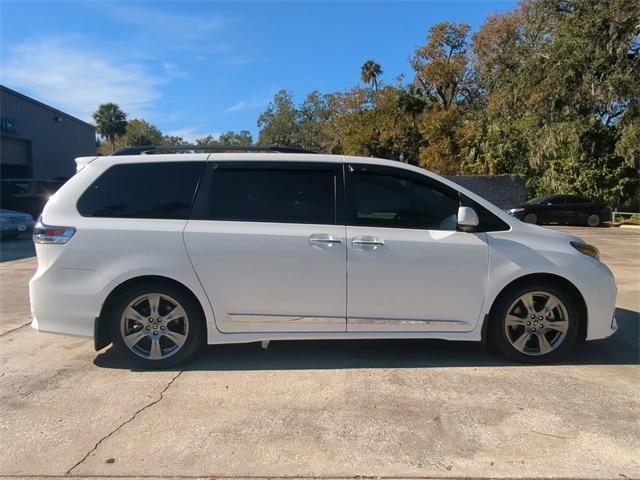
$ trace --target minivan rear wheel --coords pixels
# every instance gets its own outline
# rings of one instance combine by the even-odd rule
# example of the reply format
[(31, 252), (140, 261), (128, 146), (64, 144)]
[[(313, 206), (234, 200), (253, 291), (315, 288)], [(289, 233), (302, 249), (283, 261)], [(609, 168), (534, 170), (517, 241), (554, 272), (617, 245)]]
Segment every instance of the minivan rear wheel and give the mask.
[(555, 361), (564, 355), (574, 344), (578, 334), (579, 318), (579, 309), (572, 295), (559, 286), (534, 283), (512, 289), (501, 296), (494, 307), (491, 322), (491, 343), (504, 355), (514, 360), (525, 363), (546, 363)]
[(135, 365), (147, 368), (169, 368), (191, 359), (197, 352), (204, 340), (204, 323), (201, 311), (195, 300), (181, 288), (161, 282), (146, 282), (130, 287), (120, 294), (110, 309), (110, 316), (111, 337), (116, 348), (127, 356)]

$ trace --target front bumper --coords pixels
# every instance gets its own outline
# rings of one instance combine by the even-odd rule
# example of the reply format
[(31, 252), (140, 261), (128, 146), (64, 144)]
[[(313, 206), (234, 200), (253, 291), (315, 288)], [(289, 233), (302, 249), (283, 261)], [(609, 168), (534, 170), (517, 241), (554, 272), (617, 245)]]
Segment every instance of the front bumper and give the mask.
[(576, 285), (582, 294), (587, 307), (588, 317), (586, 340), (593, 340), (606, 338), (612, 335), (618, 328), (615, 316), (617, 289), (614, 276), (607, 266), (598, 261), (593, 260), (594, 266), (574, 281)]

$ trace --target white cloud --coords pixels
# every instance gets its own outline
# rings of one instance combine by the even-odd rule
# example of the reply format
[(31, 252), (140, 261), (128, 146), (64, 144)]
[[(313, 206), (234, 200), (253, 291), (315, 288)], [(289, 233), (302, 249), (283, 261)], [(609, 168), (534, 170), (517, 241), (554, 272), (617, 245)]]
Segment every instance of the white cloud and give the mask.
[(267, 97), (240, 100), (228, 107), (225, 111), (229, 113), (244, 111), (248, 110), (257, 109), (266, 106), (270, 100), (271, 96)]
[(164, 70), (165, 75), (169, 78), (182, 79), (186, 79), (190, 78), (189, 73), (184, 69), (172, 63), (168, 62), (162, 62), (162, 67)]
[(137, 27), (148, 33), (156, 34), (165, 38), (170, 38), (175, 41), (186, 41), (201, 40), (207, 38), (223, 29), (231, 19), (216, 14), (188, 14), (165, 11), (154, 8), (117, 4), (111, 4), (107, 12), (118, 21)]
[(153, 102), (159, 98), (159, 85), (163, 83), (164, 79), (150, 72), (139, 63), (120, 63), (104, 53), (83, 45), (83, 38), (76, 36), (66, 36), (18, 44), (9, 50), (0, 75), (2, 83), (17, 90), (35, 97), (82, 119), (91, 121), (91, 114), (101, 102), (115, 102), (127, 113), (132, 116), (142, 116)]

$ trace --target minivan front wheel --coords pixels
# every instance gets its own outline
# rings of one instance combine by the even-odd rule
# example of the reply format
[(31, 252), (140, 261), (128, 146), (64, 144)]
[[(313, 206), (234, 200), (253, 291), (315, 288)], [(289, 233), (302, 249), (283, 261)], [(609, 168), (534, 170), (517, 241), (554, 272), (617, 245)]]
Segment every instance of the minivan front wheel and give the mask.
[(201, 312), (193, 299), (181, 289), (169, 284), (150, 282), (139, 285), (134, 285), (121, 294), (114, 304), (111, 313), (111, 337), (117, 349), (126, 354), (134, 364), (147, 368), (168, 368), (186, 361), (196, 353), (203, 340), (203, 321)]
[(563, 289), (554, 286), (530, 285), (512, 291), (500, 298), (494, 310), (492, 337), (493, 344), (504, 354), (514, 360), (527, 363), (544, 363), (556, 360), (569, 350), (576, 341), (578, 330), (578, 309), (572, 296)]

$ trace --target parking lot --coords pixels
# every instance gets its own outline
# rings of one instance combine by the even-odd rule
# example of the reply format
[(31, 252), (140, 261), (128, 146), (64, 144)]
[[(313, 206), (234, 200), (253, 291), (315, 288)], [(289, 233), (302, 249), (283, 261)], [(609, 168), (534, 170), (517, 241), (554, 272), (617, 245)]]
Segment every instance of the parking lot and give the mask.
[[(95, 353), (91, 340), (37, 333), (30, 328), (27, 283), (35, 268), (35, 258), (0, 262), (0, 477), (42, 476), (179, 478), (210, 477), (346, 477), (363, 476), (449, 478), (527, 477), (640, 478), (640, 372), (639, 365), (640, 289), (640, 230), (616, 228), (563, 228), (596, 245), (617, 278), (619, 331), (609, 339), (585, 344), (559, 365), (538, 367), (513, 364), (475, 344), (434, 341), (341, 341), (273, 342), (267, 351), (256, 344), (210, 346), (185, 370), (154, 372), (132, 370), (111, 348)], [(12, 244), (3, 244), (3, 258), (11, 258)]]

